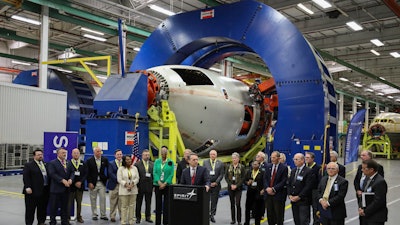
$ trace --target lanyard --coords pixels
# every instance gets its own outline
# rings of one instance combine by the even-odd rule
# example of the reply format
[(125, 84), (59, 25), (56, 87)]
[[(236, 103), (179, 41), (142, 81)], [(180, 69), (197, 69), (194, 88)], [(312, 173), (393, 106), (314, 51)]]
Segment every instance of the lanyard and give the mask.
[(40, 161), (36, 161), (36, 162), (38, 165), (41, 171), (44, 172), (45, 170), (44, 165), (40, 162), (42, 161), (38, 162)]
[(144, 168), (145, 166), (145, 171), (148, 172), (148, 168), (149, 164), (148, 166), (148, 161), (144, 161), (143, 159)]
[(115, 158), (115, 162), (117, 166), (118, 169), (121, 165), (120, 162), (116, 159)]
[(307, 167), (312, 168), (315, 166), (316, 162), (313, 162), (313, 164)]
[(213, 172), (215, 169), (216, 160), (214, 160), (214, 164), (210, 158), (210, 162), (212, 169)]
[(252, 176), (253, 180), (255, 180), (259, 172), (259, 170), (257, 170), (256, 174), (254, 170), (252, 172)]
[(161, 166), (161, 170), (163, 173), (165, 165), (167, 161), (163, 162), (165, 163), (162, 162)]
[(79, 162), (76, 161), (78, 160), (72, 160), (72, 163), (76, 170), (78, 170), (79, 166)]
[(132, 177), (132, 174), (130, 170), (130, 168), (128, 168), (128, 177), (130, 181)]

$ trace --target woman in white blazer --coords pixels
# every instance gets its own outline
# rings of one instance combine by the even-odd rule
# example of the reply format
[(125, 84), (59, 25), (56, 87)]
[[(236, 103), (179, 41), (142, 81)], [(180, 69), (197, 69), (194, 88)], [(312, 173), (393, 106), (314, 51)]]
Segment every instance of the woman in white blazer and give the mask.
[(137, 185), (139, 181), (139, 175), (138, 171), (136, 167), (132, 165), (132, 161), (131, 156), (123, 156), (122, 161), (122, 166), (118, 170), (117, 174), (117, 178), (119, 185), (119, 200), (121, 203), (121, 224), (124, 225), (134, 224), (135, 213), (136, 203), (136, 199), (138, 192)]

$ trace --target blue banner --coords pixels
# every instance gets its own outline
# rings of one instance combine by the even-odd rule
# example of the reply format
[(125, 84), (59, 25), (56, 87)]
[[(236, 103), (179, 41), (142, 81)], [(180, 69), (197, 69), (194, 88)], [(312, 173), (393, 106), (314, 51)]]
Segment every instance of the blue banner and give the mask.
[(365, 115), (366, 111), (367, 110), (363, 109), (359, 111), (353, 116), (353, 117), (348, 127), (346, 140), (345, 153), (345, 164), (351, 163), (352, 162), (357, 161), (358, 157), (358, 152), (360, 141), (362, 128), (365, 120)]
[(70, 159), (72, 158), (71, 155), (73, 149), (78, 147), (78, 133), (76, 132), (44, 132), (44, 150), (43, 148), (44, 156), (44, 162), (48, 162), (56, 158), (57, 157), (56, 152), (58, 148), (62, 147), (68, 151), (68, 155), (67, 158)]

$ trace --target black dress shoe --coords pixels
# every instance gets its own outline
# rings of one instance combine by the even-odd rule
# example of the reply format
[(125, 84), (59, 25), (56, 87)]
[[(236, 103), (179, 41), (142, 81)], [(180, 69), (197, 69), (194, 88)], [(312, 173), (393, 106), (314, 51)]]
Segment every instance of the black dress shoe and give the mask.
[(235, 224), (235, 221), (231, 221), (230, 224)]
[(109, 219), (106, 217), (101, 217), (100, 219), (108, 221)]
[(142, 222), (140, 220), (136, 220), (136, 224), (140, 224)]
[(146, 222), (153, 223), (153, 221), (149, 218), (145, 220)]
[(216, 222), (214, 216), (210, 216), (210, 221), (214, 223)]
[(98, 220), (98, 217), (94, 216), (93, 218), (92, 216), (92, 220)]

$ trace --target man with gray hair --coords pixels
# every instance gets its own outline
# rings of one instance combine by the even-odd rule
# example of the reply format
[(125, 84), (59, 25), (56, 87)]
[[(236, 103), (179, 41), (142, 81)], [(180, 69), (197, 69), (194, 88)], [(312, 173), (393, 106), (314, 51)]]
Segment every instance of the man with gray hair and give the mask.
[(338, 163), (337, 161), (338, 157), (338, 153), (335, 151), (330, 151), (330, 161), (333, 162), (337, 163), (337, 164), (339, 167), (339, 171), (338, 175), (342, 176), (344, 179), (346, 175), (346, 170), (345, 166), (342, 166), (344, 165)]

